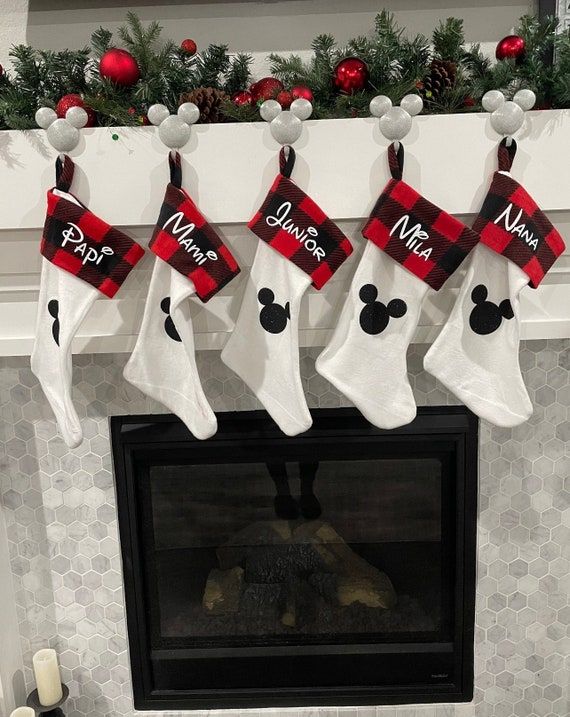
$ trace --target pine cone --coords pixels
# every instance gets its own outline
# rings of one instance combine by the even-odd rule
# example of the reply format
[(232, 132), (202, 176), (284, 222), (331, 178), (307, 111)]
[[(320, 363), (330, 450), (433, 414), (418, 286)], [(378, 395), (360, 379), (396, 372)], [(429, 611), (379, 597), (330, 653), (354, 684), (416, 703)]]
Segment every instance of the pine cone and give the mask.
[(457, 70), (456, 64), (450, 61), (434, 59), (431, 63), (429, 74), (424, 77), (421, 84), (421, 93), (426, 100), (438, 100), (445, 91), (452, 88), (455, 83)]
[(224, 91), (209, 87), (199, 87), (191, 91), (183, 94), (180, 96), (180, 104), (187, 102), (192, 102), (197, 105), (200, 111), (200, 123), (214, 123), (226, 121), (226, 119), (222, 111), (223, 103), (230, 98)]

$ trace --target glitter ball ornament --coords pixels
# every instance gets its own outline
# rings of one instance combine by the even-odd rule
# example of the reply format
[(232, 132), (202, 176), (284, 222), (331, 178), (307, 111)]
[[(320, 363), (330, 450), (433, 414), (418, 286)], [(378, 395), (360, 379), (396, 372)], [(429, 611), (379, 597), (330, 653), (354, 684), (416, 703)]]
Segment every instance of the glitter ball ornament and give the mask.
[(284, 90), (284, 86), (282, 82), (276, 78), (272, 77), (265, 77), (251, 85), (249, 89), (255, 103), (275, 98), (278, 93)]
[(298, 85), (291, 88), (291, 94), (293, 97), (293, 99), (305, 99), (312, 103), (314, 98), (313, 92), (308, 86), (302, 85)]
[(253, 97), (250, 91), (246, 90), (242, 90), (237, 92), (232, 95), (231, 100), (235, 106), (245, 106), (253, 104)]
[(197, 46), (194, 40), (188, 38), (182, 41), (180, 46), (182, 51), (189, 56), (193, 56), (197, 51)]
[(368, 67), (365, 62), (360, 59), (355, 57), (351, 57), (343, 60), (338, 63), (334, 69), (333, 82), (335, 88), (347, 94), (353, 94), (364, 89), (368, 81), (369, 73)]
[(82, 97), (77, 94), (68, 94), (61, 97), (56, 106), (56, 113), (58, 118), (65, 118), (67, 111), (73, 107), (81, 107), (86, 111), (88, 118), (87, 123), (83, 126), (88, 127), (93, 127), (96, 123), (96, 112), (90, 107), (86, 106)]
[(497, 44), (496, 51), (496, 57), (498, 60), (513, 59), (518, 62), (523, 59), (526, 49), (525, 42), (523, 38), (517, 35), (509, 35), (504, 38)]
[(280, 104), (281, 108), (285, 110), (289, 108), (294, 98), (291, 92), (285, 90), (278, 93), (275, 99)]
[(140, 78), (140, 69), (134, 57), (128, 52), (124, 50), (116, 48), (112, 48), (103, 54), (100, 60), (99, 67), (100, 73), (102, 77), (111, 81), (115, 84), (124, 87), (129, 87), (135, 84)]

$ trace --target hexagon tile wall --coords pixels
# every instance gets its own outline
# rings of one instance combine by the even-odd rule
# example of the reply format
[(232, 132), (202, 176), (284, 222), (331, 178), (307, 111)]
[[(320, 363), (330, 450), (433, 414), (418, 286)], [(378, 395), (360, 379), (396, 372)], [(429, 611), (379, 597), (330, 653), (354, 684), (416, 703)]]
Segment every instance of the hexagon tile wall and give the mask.
[[(110, 414), (157, 412), (161, 410), (121, 379), (126, 355), (82, 355), (75, 357), (74, 398), (82, 418), (86, 440), (79, 449), (70, 452), (57, 435), (54, 421), (26, 358), (0, 360), (1, 496), (7, 522), (27, 681), (32, 686), (31, 654), (48, 643), (60, 653), (63, 677), (71, 689), (68, 717), (132, 717), (132, 708), (120, 561), (107, 418)], [(479, 548), (476, 631), (476, 689), (474, 704), (322, 710), (318, 713), (376, 717), (559, 717), (570, 714), (568, 689), (570, 653), (570, 341), (535, 341), (522, 344), (521, 362), (535, 409), (530, 422), (511, 430), (481, 426)], [(245, 410), (259, 407), (255, 399), (221, 362), (216, 352), (199, 353), (198, 364), (207, 392), (215, 410)], [(425, 347), (413, 346), (409, 356), (411, 380), (419, 404), (443, 404), (455, 402), (421, 367)], [(303, 350), (301, 363), (310, 406), (338, 406), (346, 402), (314, 370), (315, 350)]]

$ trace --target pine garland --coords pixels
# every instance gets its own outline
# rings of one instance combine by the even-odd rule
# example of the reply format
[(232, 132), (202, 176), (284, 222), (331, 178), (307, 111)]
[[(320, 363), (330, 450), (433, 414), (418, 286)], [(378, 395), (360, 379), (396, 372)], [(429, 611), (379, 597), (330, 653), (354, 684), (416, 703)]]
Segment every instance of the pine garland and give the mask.
[[(269, 56), (271, 73), (289, 87), (306, 84), (314, 94), (314, 118), (327, 118), (369, 116), (368, 105), (374, 95), (386, 94), (396, 103), (408, 92), (420, 92), (424, 98), (425, 113), (480, 111), (482, 95), (490, 89), (500, 89), (510, 98), (519, 88), (530, 88), (536, 93), (538, 108), (570, 108), (570, 30), (557, 34), (557, 19), (523, 16), (516, 31), (526, 42), (526, 53), (520, 61), (504, 60), (495, 63), (484, 56), (479, 45), (466, 46), (462, 20), (450, 17), (435, 28), (430, 41), (421, 34), (408, 38), (389, 11), (383, 10), (376, 17), (370, 33), (353, 39), (340, 47), (333, 36), (323, 33), (313, 40), (311, 57), (307, 62), (295, 53), (286, 57), (274, 53)], [(246, 53), (230, 54), (226, 45), (212, 44), (196, 55), (190, 55), (172, 41), (162, 38), (162, 27), (156, 21), (144, 26), (136, 14), (128, 12), (125, 23), (115, 34), (101, 27), (93, 33), (89, 47), (78, 50), (43, 51), (24, 45), (13, 46), (10, 52), (12, 70), (0, 76), (0, 129), (26, 129), (35, 127), (34, 114), (40, 106), (54, 107), (64, 94), (79, 93), (87, 105), (95, 110), (99, 125), (134, 125), (142, 123), (150, 105), (159, 101), (175, 112), (182, 98), (198, 88), (210, 88), (222, 97), (246, 89), (251, 82), (252, 57)], [(99, 75), (99, 60), (106, 50), (121, 45), (135, 57), (142, 76), (132, 88), (121, 88)], [(350, 95), (338, 93), (333, 86), (332, 77), (337, 63), (346, 57), (360, 57), (369, 67), (369, 84), (363, 91)], [(260, 117), (256, 106), (237, 106), (226, 100), (217, 114), (218, 121), (257, 121)]]

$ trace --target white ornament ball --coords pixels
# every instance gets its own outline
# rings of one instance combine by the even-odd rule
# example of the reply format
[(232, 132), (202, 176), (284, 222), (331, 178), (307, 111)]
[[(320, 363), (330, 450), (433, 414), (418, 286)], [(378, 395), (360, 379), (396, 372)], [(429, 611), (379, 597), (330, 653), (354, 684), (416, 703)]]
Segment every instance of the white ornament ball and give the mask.
[(513, 100), (523, 111), (527, 111), (531, 110), (534, 106), (536, 102), (536, 95), (532, 90), (528, 89), (521, 89), (514, 95)]
[(389, 111), (392, 107), (392, 102), (390, 98), (384, 95), (378, 95), (371, 100), (369, 106), (370, 114), (375, 117), (380, 118)]
[(84, 128), (88, 121), (88, 115), (84, 108), (76, 106), (70, 108), (66, 113), (65, 118), (72, 126), (78, 129)]
[(162, 104), (155, 104), (150, 106), (148, 110), (147, 115), (149, 122), (155, 126), (159, 126), (166, 118), (170, 116), (170, 112), (166, 106)]
[(185, 102), (179, 106), (177, 113), (187, 124), (191, 125), (195, 123), (199, 120), (200, 116), (200, 111), (196, 104), (192, 102)]
[(290, 107), (290, 111), (297, 117), (301, 120), (306, 120), (311, 116), (313, 109), (312, 105), (310, 101), (304, 98), (297, 98), (291, 103)]
[(505, 98), (502, 92), (498, 90), (490, 90), (483, 95), (482, 101), (482, 105), (484, 109), (488, 112), (492, 112), (496, 111), (499, 107), (505, 103)]
[(503, 104), (495, 111), (491, 115), (491, 124), (493, 128), (498, 134), (508, 136), (513, 135), (522, 125), (524, 121), (524, 112), (519, 105), (509, 100)]
[(422, 112), (423, 106), (423, 101), (420, 95), (414, 94), (408, 94), (402, 98), (400, 103), (400, 107), (409, 113), (412, 117), (417, 115)]
[(409, 113), (400, 107), (392, 107), (387, 113), (380, 118), (379, 122), (380, 130), (384, 137), (391, 141), (398, 141), (403, 139), (410, 131), (412, 124), (412, 119)]
[(68, 152), (74, 149), (79, 142), (80, 138), (79, 130), (73, 126), (64, 118), (57, 119), (47, 128), (46, 133), (49, 142), (58, 152)]
[(273, 137), (280, 145), (289, 145), (294, 143), (301, 136), (302, 130), (302, 121), (296, 115), (289, 111), (282, 111), (270, 124), (270, 130)]
[(168, 147), (172, 149), (178, 149), (184, 146), (189, 140), (191, 132), (191, 128), (179, 115), (170, 115), (160, 123), (158, 130), (160, 140)]
[(48, 107), (40, 107), (35, 114), (35, 120), (37, 125), (42, 129), (47, 130), (50, 125), (57, 119), (57, 115), (55, 111)]
[(274, 119), (280, 114), (282, 110), (281, 105), (275, 99), (270, 99), (263, 102), (259, 109), (261, 118), (266, 121), (270, 122)]

